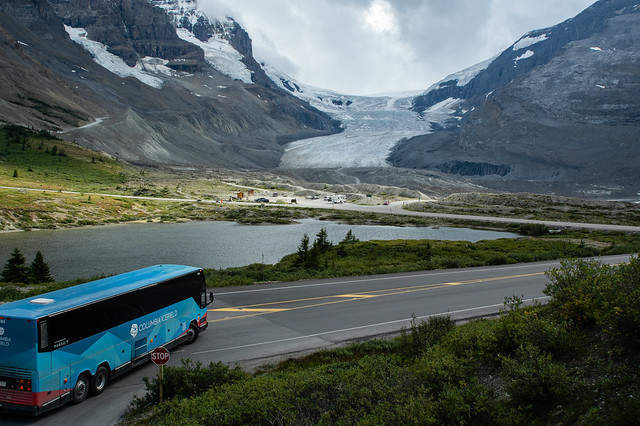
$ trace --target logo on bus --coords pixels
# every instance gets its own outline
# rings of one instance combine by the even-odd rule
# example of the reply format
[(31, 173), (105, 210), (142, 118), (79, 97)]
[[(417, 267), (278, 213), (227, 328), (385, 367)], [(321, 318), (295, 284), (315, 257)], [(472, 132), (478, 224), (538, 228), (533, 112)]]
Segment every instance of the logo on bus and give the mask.
[(0, 336), (4, 335), (4, 328), (2, 327), (0, 327)]
[(135, 323), (131, 325), (130, 335), (134, 338), (137, 336), (139, 332), (143, 332), (152, 328), (153, 327), (178, 316), (178, 311), (174, 309), (174, 311), (166, 313), (165, 314), (148, 321), (139, 324)]

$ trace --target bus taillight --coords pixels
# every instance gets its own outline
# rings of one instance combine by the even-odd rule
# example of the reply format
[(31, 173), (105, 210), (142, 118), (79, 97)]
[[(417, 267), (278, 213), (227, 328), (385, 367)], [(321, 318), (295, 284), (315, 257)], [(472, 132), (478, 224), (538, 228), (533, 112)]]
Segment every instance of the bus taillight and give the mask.
[(31, 380), (27, 379), (17, 379), (17, 390), (29, 392), (31, 392), (32, 388), (32, 384)]
[(205, 313), (198, 321), (198, 325), (200, 326), (207, 323), (207, 314)]

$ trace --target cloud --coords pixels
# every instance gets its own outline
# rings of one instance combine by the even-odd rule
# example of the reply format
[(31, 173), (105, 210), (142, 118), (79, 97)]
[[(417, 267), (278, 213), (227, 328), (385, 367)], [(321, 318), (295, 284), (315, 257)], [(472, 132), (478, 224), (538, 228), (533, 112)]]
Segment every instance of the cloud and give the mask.
[(365, 10), (363, 15), (364, 21), (367, 27), (374, 32), (380, 34), (395, 34), (399, 33), (399, 24), (395, 16), (393, 8), (389, 2), (384, 0), (374, 0), (370, 5), (368, 9)]
[(230, 15), (246, 29), (253, 40), (254, 54), (259, 61), (266, 61), (304, 83), (335, 90), (349, 94), (365, 94), (404, 90), (422, 90), (449, 74), (463, 69), (495, 55), (513, 43), (527, 31), (554, 25), (571, 17), (592, 4), (593, 0), (462, 0), (270, 0), (199, 0), (199, 6), (214, 16)]

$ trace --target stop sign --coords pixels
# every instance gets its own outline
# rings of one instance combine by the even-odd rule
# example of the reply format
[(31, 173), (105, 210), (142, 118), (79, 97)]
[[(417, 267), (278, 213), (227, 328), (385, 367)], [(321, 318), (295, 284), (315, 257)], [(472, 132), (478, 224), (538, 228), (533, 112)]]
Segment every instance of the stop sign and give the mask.
[(157, 365), (162, 365), (166, 364), (169, 360), (170, 356), (170, 353), (166, 348), (162, 347), (156, 347), (151, 353), (151, 360)]

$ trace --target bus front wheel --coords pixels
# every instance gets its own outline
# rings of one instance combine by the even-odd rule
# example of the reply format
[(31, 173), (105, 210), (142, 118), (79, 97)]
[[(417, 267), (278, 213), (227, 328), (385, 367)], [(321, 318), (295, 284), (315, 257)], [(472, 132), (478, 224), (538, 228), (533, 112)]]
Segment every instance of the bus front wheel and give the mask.
[(85, 373), (79, 375), (79, 376), (73, 391), (74, 400), (73, 402), (77, 404), (83, 402), (87, 398), (89, 389), (89, 379)]
[(105, 388), (108, 382), (109, 373), (107, 368), (101, 364), (97, 369), (91, 380), (91, 384), (90, 391), (92, 395), (99, 395)]
[(194, 342), (195, 342), (198, 337), (199, 331), (198, 327), (195, 323), (191, 323), (188, 330), (187, 331), (187, 335), (186, 344), (190, 344)]

